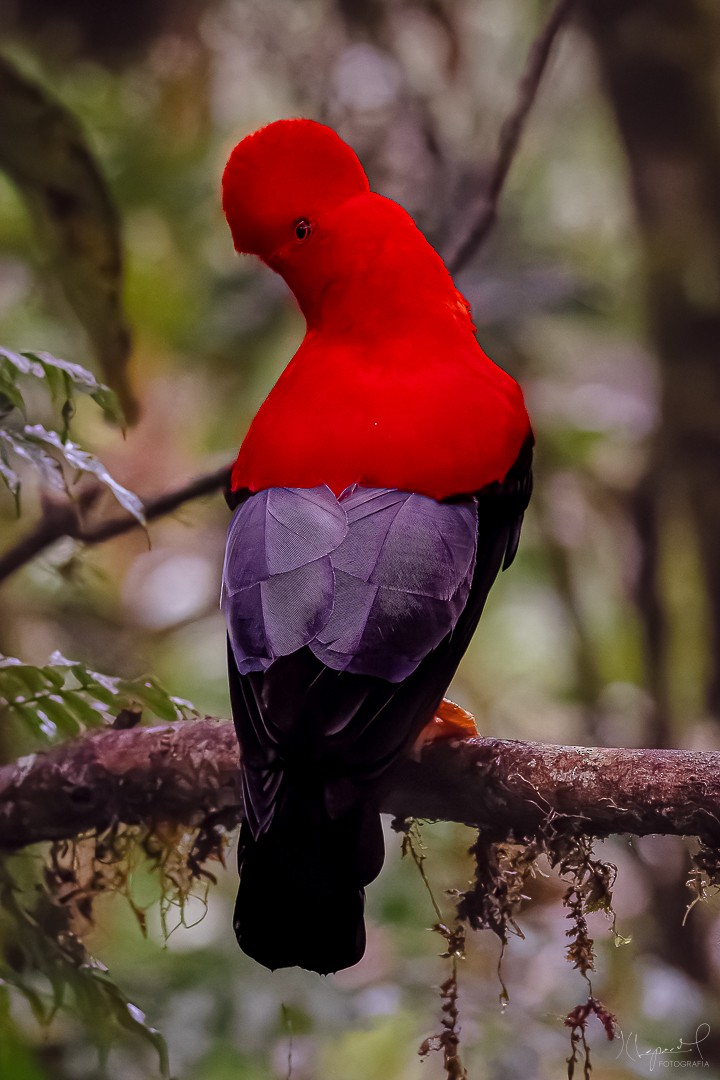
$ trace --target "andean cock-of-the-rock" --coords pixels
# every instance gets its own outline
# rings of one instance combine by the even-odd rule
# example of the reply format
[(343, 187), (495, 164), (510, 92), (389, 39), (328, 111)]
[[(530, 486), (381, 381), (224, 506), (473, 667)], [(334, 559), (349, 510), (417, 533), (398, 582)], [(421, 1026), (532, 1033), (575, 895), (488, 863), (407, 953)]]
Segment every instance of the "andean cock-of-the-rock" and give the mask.
[(474, 631), (494, 578), (513, 561), (530, 492), (533, 436), (518, 383), (484, 354), (476, 339), (470, 311), (440, 257), (399, 204), (372, 191), (357, 155), (333, 130), (309, 119), (279, 120), (244, 138), (230, 154), (223, 176), (223, 206), (237, 251), (258, 256), (287, 281), (308, 324), (303, 341), (253, 420), (234, 465), (229, 496), (232, 509), (223, 575), (222, 604), (227, 623), (231, 702), (241, 753), (245, 815), (239, 842), (240, 881), (234, 926), (241, 949), (271, 969), (296, 965), (325, 974), (353, 965), (365, 952), (364, 890), (382, 868), (384, 849), (378, 805), (384, 777), (434, 716)]

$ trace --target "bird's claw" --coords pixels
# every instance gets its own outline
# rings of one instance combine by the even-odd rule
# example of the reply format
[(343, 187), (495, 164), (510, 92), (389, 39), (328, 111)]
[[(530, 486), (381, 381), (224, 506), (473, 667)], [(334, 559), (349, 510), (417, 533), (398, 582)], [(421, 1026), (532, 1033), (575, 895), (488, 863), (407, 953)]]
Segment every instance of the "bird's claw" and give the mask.
[(479, 734), (474, 716), (468, 711), (448, 699), (444, 698), (432, 719), (422, 730), (413, 747), (413, 756), (419, 756), (420, 752), (428, 745), (442, 739), (463, 739), (474, 738)]

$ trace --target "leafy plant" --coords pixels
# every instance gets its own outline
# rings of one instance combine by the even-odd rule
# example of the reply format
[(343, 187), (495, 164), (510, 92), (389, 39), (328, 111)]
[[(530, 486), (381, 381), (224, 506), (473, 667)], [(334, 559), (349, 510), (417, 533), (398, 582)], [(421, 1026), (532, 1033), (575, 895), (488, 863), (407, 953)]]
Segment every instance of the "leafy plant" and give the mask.
[[(0, 347), (0, 475), (19, 506), (21, 479), (14, 459), (29, 465), (39, 471), (44, 483), (49, 487), (69, 493), (68, 481), (63, 470), (63, 465), (77, 475), (90, 474), (109, 489), (120, 505), (144, 525), (145, 519), (142, 501), (117, 481), (97, 457), (69, 439), (69, 426), (75, 411), (75, 399), (78, 394), (89, 396), (102, 410), (107, 419), (120, 425), (124, 423), (123, 412), (113, 391), (82, 366), (58, 358), (46, 352), (16, 351)], [(53, 400), (61, 404), (61, 431), (53, 431), (40, 424), (28, 424), (26, 404), (22, 384), (22, 378), (42, 382), (48, 389)]]
[(0, 861), (0, 1007), (0, 1033), (3, 1027), (2, 1013), (9, 1015), (10, 989), (25, 999), (37, 1023), (47, 1027), (60, 1009), (69, 1009), (82, 1018), (103, 1056), (121, 1032), (130, 1031), (144, 1038), (156, 1051), (161, 1074), (165, 1078), (169, 1073), (167, 1046), (162, 1035), (147, 1023), (143, 1012), (128, 999), (110, 977), (106, 967), (88, 953), (73, 924), (73, 907), (56, 902), (47, 888), (36, 885), (34, 899), (29, 902), (33, 890), (21, 888), (10, 868), (10, 860)]
[(146, 676), (135, 679), (125, 679), (101, 674), (76, 661), (70, 660), (55, 651), (45, 666), (28, 665), (13, 657), (0, 656), (0, 704), (4, 705), (7, 717), (18, 722), (42, 743), (51, 743), (103, 725), (128, 726), (138, 722), (144, 709), (162, 721), (171, 722), (195, 716), (197, 712), (189, 701), (170, 695), (154, 677)]
[(0, 390), (9, 397), (13, 405), (25, 413), (25, 404), (16, 382), (18, 375), (28, 375), (45, 380), (54, 399), (64, 398), (63, 417), (69, 421), (74, 411), (74, 394), (81, 393), (90, 396), (102, 409), (108, 419), (122, 426), (125, 421), (123, 412), (116, 395), (109, 387), (98, 381), (92, 373), (80, 365), (56, 357), (47, 352), (29, 351), (17, 352), (0, 346)]
[[(24, 469), (36, 470), (46, 486), (71, 496), (71, 483), (85, 474), (106, 487), (127, 512), (145, 525), (143, 502), (115, 480), (99, 458), (70, 438), (70, 427), (80, 395), (91, 398), (109, 421), (122, 427), (136, 415), (136, 403), (126, 377), (130, 340), (122, 304), (122, 259), (119, 220), (106, 182), (75, 118), (43, 89), (0, 56), (0, 167), (16, 185), (35, 227), (45, 262), (86, 330), (101, 372), (113, 390), (83, 367), (41, 351), (0, 350), (0, 477), (13, 497), (19, 514)], [(197, 877), (212, 878), (201, 865), (221, 849), (202, 832), (168, 836), (137, 828), (83, 839), (68, 853), (55, 844), (41, 856), (0, 856), (0, 1074), (34, 1077), (45, 1075), (25, 1046), (10, 1003), (21, 997), (32, 1017), (47, 1027), (60, 1008), (73, 1011), (104, 1057), (123, 1031), (138, 1034), (155, 1049), (163, 1077), (169, 1070), (165, 1041), (84, 947), (83, 930), (92, 924), (94, 898), (106, 891), (126, 894), (141, 921), (144, 913), (131, 901), (129, 882), (137, 851), (161, 872), (162, 920), (165, 927), (167, 904), (180, 905)], [(4, 721), (19, 724), (41, 747), (101, 726), (128, 727), (140, 722), (144, 711), (164, 722), (196, 715), (191, 703), (169, 695), (154, 677), (126, 679), (102, 674), (55, 652), (43, 666), (0, 655), (0, 707)], [(56, 423), (38, 423), (28, 412), (40, 386), (60, 411)], [(76, 853), (82, 845), (95, 845), (91, 859)]]

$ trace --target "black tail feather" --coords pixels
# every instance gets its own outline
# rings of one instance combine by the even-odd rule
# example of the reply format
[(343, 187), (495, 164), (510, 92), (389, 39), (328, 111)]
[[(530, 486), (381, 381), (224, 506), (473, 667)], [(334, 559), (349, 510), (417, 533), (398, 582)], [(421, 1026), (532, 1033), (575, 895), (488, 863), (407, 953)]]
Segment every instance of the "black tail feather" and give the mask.
[(235, 911), (234, 927), (241, 949), (269, 969), (296, 966), (326, 974), (352, 966), (363, 957), (366, 941), (364, 921), (364, 886), (376, 877), (383, 863), (384, 845), (378, 810), (358, 804), (339, 818), (331, 819), (325, 809), (322, 789), (294, 791), (281, 801), (269, 830), (254, 840), (246, 823), (242, 828), (239, 849), (240, 884)]

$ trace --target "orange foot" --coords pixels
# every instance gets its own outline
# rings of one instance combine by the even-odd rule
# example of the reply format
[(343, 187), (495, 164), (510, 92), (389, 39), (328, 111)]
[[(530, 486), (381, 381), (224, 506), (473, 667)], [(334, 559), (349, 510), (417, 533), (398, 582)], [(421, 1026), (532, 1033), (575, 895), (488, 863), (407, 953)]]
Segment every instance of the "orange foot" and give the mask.
[(416, 755), (426, 746), (438, 740), (451, 738), (462, 739), (472, 738), (478, 736), (478, 731), (475, 720), (472, 714), (448, 699), (443, 699), (433, 719), (423, 728), (413, 748)]

